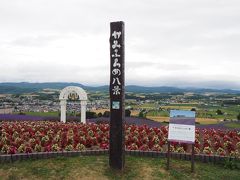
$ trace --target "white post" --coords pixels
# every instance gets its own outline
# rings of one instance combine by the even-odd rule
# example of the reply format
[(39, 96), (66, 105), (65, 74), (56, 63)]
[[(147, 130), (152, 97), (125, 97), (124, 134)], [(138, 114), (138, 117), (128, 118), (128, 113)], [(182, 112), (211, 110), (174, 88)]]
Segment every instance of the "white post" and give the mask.
[(65, 99), (63, 99), (60, 101), (61, 109), (61, 122), (66, 123), (66, 107), (67, 103)]
[(86, 123), (86, 109), (87, 101), (82, 100), (81, 103), (81, 121), (82, 123)]

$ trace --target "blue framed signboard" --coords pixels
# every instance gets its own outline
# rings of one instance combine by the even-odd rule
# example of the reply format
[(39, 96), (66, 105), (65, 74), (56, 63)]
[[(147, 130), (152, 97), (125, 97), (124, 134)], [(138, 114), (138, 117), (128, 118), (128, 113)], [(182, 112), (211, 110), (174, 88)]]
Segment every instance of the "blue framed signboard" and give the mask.
[(194, 144), (195, 140), (195, 111), (177, 110), (171, 110), (170, 113), (169, 129), (168, 134), (168, 141), (173, 142), (181, 142), (190, 144)]

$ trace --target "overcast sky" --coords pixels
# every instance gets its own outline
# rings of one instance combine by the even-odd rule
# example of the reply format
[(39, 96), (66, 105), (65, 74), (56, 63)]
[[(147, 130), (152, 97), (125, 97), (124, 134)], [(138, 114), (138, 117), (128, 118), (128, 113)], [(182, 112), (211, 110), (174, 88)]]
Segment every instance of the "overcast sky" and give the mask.
[(0, 82), (77, 82), (86, 85), (109, 85), (110, 65), (109, 51), (110, 21), (125, 21), (126, 50), (125, 59), (126, 67), (126, 84), (154, 86), (171, 86), (186, 87), (193, 86), (200, 87), (240, 89), (240, 0), (234, 0), (117, 0), (8, 0), (0, 0)]

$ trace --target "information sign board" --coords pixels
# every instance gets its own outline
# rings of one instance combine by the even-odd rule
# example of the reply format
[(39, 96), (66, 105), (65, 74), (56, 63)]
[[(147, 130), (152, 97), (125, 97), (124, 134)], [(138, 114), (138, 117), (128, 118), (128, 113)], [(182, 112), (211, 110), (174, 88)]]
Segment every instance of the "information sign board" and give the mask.
[(168, 140), (170, 141), (174, 141), (192, 144), (195, 142), (195, 111), (177, 110), (171, 110), (170, 113), (169, 129), (168, 134)]

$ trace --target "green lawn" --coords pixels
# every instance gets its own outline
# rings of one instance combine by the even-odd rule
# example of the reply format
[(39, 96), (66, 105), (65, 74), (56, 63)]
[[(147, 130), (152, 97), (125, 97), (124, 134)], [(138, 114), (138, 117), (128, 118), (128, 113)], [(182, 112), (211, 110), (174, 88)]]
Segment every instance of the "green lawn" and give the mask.
[(163, 111), (157, 110), (159, 111), (153, 110), (152, 110), (148, 112), (147, 115), (148, 116), (158, 116), (165, 117), (169, 117), (169, 112), (167, 111)]
[(171, 170), (167, 171), (165, 167), (166, 165), (166, 159), (162, 158), (160, 159), (156, 158), (142, 157), (126, 156), (126, 166), (123, 172), (111, 170), (108, 165), (108, 156), (84, 156), (82, 157), (59, 157), (54, 159), (34, 160), (30, 160), (19, 162), (3, 164), (0, 167), (0, 179), (101, 179), (165, 179), (204, 179), (226, 179), (237, 180), (240, 176), (240, 171), (227, 169), (222, 165), (206, 164), (198, 162), (196, 164), (196, 173), (190, 173), (190, 161), (171, 160)]
[(234, 123), (236, 122), (231, 122), (233, 123), (228, 123), (224, 126), (231, 128), (240, 128), (240, 122), (236, 123), (238, 122)]
[(146, 103), (144, 104), (139, 106), (135, 106), (137, 107), (145, 109), (152, 109), (156, 107), (156, 104), (152, 103)]
[(175, 103), (177, 104), (171, 103), (173, 104), (169, 104), (169, 106), (177, 106), (181, 107), (182, 106), (187, 106), (190, 107), (188, 106), (195, 107), (199, 105), (197, 103), (193, 104), (189, 103)]
[[(215, 107), (211, 106), (201, 106), (197, 107), (198, 118), (199, 117), (207, 118), (222, 119), (236, 119), (239, 112), (239, 107), (236, 105), (232, 105), (227, 107), (217, 106)], [(219, 109), (224, 113), (226, 114), (221, 115), (217, 115), (216, 112)]]
[(58, 117), (58, 114), (60, 113), (56, 112), (23, 112), (27, 115), (38, 116), (51, 117), (51, 116), (54, 117)]

